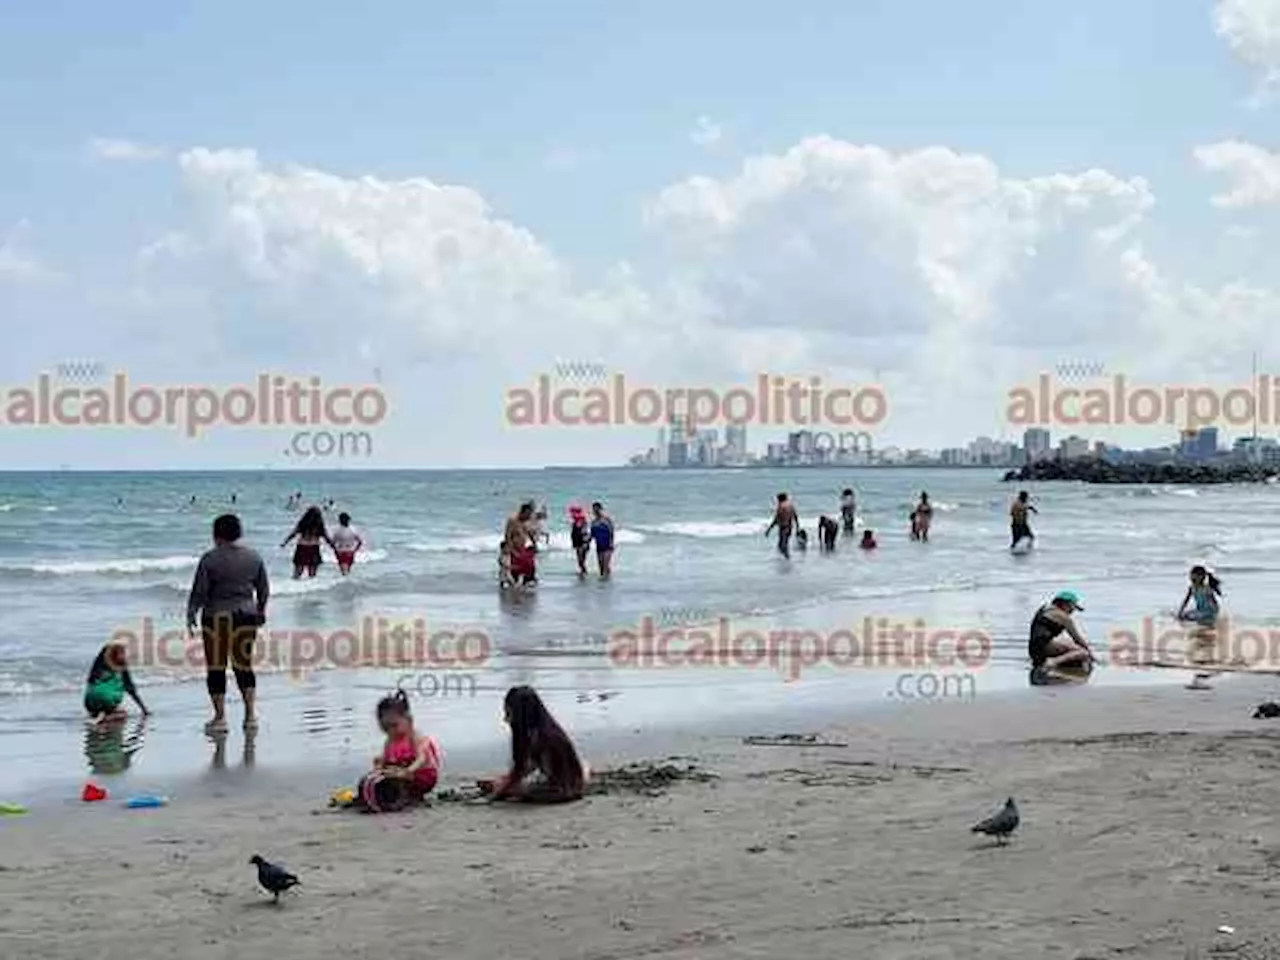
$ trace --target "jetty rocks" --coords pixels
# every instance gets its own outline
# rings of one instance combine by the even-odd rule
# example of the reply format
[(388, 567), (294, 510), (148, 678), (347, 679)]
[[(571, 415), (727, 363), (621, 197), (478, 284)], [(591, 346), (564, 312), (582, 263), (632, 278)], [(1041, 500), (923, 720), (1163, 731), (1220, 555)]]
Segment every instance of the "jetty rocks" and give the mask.
[(1095, 457), (1067, 460), (1049, 460), (1035, 462), (1005, 473), (1004, 482), (1049, 481), (1070, 481), (1097, 484), (1191, 484), (1200, 485), (1230, 483), (1275, 483), (1280, 471), (1280, 466), (1273, 465), (1230, 463), (1113, 463)]

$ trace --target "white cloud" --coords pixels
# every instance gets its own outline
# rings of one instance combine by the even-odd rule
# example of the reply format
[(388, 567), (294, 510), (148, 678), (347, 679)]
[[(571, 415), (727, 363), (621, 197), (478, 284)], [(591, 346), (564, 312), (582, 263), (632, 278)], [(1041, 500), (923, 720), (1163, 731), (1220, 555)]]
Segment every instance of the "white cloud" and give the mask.
[(717, 144), (722, 140), (724, 131), (720, 125), (714, 122), (708, 117), (704, 115), (698, 117), (694, 129), (690, 135), (691, 142), (698, 146), (707, 147)]
[(1232, 51), (1241, 61), (1260, 71), (1264, 85), (1271, 86), (1280, 81), (1280, 0), (1218, 0), (1213, 15), (1215, 30), (1228, 44)]
[(127, 162), (152, 161), (162, 159), (169, 155), (166, 148), (121, 138), (92, 138), (86, 148), (90, 157), (101, 160)]
[(989, 159), (935, 148), (900, 154), (823, 137), (805, 140), (784, 154), (749, 159), (738, 176), (724, 180), (696, 177), (664, 190), (649, 208), (648, 219), (677, 245), (685, 276), (716, 306), (726, 324), (760, 328), (774, 327), (870, 338), (889, 334), (923, 336), (945, 322), (948, 330), (990, 328), (1018, 301), (1029, 298), (1028, 282), (1072, 290), (1109, 258), (1154, 202), (1146, 182), (1097, 171), (1020, 180), (1004, 178)]
[(1228, 190), (1213, 197), (1215, 205), (1226, 208), (1240, 208), (1280, 203), (1280, 155), (1249, 143), (1238, 141), (1225, 141), (1197, 147), (1194, 152), (1197, 161), (1207, 170), (1224, 175), (1228, 182)]
[[(779, 153), (750, 158), (731, 177), (693, 177), (658, 192), (643, 211), (654, 247), (642, 273), (623, 263), (599, 278), (583, 277), (531, 232), (498, 215), (475, 190), (419, 178), (392, 180), (269, 163), (252, 150), (190, 149), (177, 155), (174, 166), (192, 202), (174, 208), (179, 218), (136, 255), (111, 310), (152, 324), (148, 342), (170, 354), (304, 370), (337, 361), (381, 368), (414, 422), (429, 416), (437, 463), (619, 460), (649, 436), (502, 432), (500, 391), (552, 369), (557, 358), (592, 360), (652, 384), (738, 384), (762, 371), (863, 382), (876, 375), (892, 396), (891, 441), (944, 444), (961, 433), (998, 427), (1001, 392), (1061, 357), (1096, 356), (1112, 367), (1174, 374), (1235, 356), (1266, 342), (1268, 320), (1280, 304), (1273, 290), (1243, 281), (1206, 290), (1152, 261), (1141, 243), (1155, 200), (1146, 181), (1098, 170), (1021, 178), (1006, 175), (989, 158), (936, 147), (904, 153), (817, 136)], [(1211, 328), (1216, 349), (1202, 349)]]

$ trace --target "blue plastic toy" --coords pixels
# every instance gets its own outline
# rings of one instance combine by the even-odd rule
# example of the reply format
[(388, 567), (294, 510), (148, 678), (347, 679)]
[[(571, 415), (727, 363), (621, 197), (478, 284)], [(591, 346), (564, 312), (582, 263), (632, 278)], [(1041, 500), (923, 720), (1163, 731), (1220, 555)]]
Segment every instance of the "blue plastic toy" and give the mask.
[(129, 798), (125, 803), (126, 808), (134, 809), (155, 808), (166, 806), (168, 802), (168, 798), (149, 795), (142, 795)]

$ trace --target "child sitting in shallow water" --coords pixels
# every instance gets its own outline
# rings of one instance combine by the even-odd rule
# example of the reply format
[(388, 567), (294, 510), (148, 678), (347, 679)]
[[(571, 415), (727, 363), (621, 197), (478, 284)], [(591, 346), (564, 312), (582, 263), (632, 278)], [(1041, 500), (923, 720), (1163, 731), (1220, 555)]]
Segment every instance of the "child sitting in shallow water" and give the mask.
[(372, 761), (374, 769), (362, 779), (356, 793), (356, 804), (370, 813), (399, 810), (424, 799), (437, 785), (441, 764), (441, 751), (433, 737), (418, 734), (415, 728), (408, 698), (402, 689), (394, 694), (383, 698), (377, 706), (378, 723), (387, 737), (382, 753)]
[(127, 665), (127, 651), (124, 643), (110, 642), (101, 649), (92, 665), (87, 678), (84, 699), (84, 707), (89, 716), (99, 722), (122, 720), (127, 715), (122, 701), (126, 694), (136, 703), (144, 716), (149, 714), (135, 687)]

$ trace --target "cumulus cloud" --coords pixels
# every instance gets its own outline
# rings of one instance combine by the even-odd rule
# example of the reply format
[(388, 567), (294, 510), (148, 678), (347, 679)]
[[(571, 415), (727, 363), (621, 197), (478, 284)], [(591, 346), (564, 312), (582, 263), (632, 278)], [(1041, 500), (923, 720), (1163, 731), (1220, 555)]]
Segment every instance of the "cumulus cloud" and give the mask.
[(690, 139), (695, 145), (705, 147), (713, 146), (722, 140), (724, 131), (722, 127), (704, 114), (698, 118), (690, 135)]
[(1227, 43), (1237, 58), (1259, 71), (1264, 89), (1273, 88), (1280, 80), (1280, 0), (1218, 0), (1213, 15), (1215, 30)]
[(1197, 147), (1194, 152), (1196, 159), (1206, 170), (1223, 175), (1228, 183), (1227, 189), (1213, 198), (1215, 205), (1225, 208), (1240, 208), (1268, 205), (1280, 202), (1280, 154), (1246, 142), (1232, 140)]
[[(1101, 170), (1011, 177), (987, 157), (935, 147), (903, 152), (815, 136), (783, 152), (750, 158), (732, 176), (691, 178), (656, 192), (642, 212), (652, 246), (639, 269), (621, 262), (602, 276), (583, 276), (531, 232), (501, 216), (473, 189), (420, 178), (392, 180), (269, 162), (254, 151), (196, 148), (177, 154), (174, 165), (189, 198), (181, 220), (135, 255), (136, 297), (157, 320), (156, 338), (175, 337), (172, 316), (181, 315), (185, 349), (319, 363), (339, 345), (364, 364), (409, 377), (422, 405), (476, 421), (459, 435), (475, 445), (495, 423), (501, 389), (552, 369), (557, 359), (591, 360), (651, 383), (737, 383), (762, 371), (886, 384), (902, 435), (918, 442), (954, 442), (955, 431), (990, 422), (1002, 388), (1087, 345), (1089, 354), (1131, 370), (1142, 364), (1167, 376), (1205, 362), (1203, 335), (1211, 328), (1223, 363), (1262, 341), (1279, 301), (1267, 287), (1243, 282), (1205, 290), (1152, 261), (1142, 243), (1155, 200), (1146, 181)], [(510, 456), (527, 441), (531, 458), (578, 458), (522, 435), (501, 441)]]
[[(823, 332), (861, 338), (880, 338), (890, 333), (920, 337), (1017, 331), (1032, 318), (1013, 315), (1037, 296), (1067, 295), (1090, 280), (1113, 281), (1117, 251), (1154, 202), (1148, 186), (1141, 178), (1123, 179), (1099, 170), (1022, 180), (1003, 177), (990, 159), (934, 148), (898, 154), (818, 136), (801, 142), (783, 154), (751, 158), (737, 176), (722, 180), (697, 177), (665, 189), (647, 209), (648, 222), (668, 235), (679, 254), (676, 269), (708, 299), (725, 325)], [(1088, 304), (1081, 304), (1070, 325), (1078, 331), (1095, 325)]]
[(153, 161), (165, 158), (169, 154), (166, 149), (158, 146), (121, 138), (100, 138), (92, 138), (86, 146), (87, 154), (94, 159), (123, 162)]

